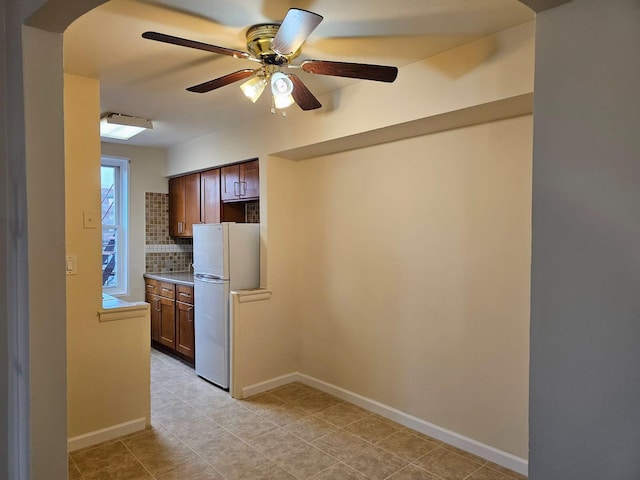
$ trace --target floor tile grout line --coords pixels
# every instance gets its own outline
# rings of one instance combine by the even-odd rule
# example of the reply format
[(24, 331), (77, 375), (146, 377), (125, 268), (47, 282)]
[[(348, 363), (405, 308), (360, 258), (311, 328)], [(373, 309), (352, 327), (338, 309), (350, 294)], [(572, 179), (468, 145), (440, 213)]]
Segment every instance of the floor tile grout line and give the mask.
[(479, 467), (471, 473), (465, 477), (464, 478), (463, 480), (466, 480), (471, 478), (472, 476), (483, 468), (484, 468), (484, 465), (482, 465)]
[[(301, 441), (301, 445), (306, 445), (318, 450), (335, 460), (334, 464), (313, 475), (314, 477), (337, 464), (341, 464), (366, 476), (366, 474), (354, 468), (325, 451), (320, 447), (312, 443), (317, 440), (338, 431), (349, 434), (367, 443), (367, 448), (373, 447), (378, 448), (408, 463), (391, 474), (388, 478), (412, 465), (440, 478), (432, 472), (415, 463), (420, 459), (439, 448), (458, 456), (480, 465), (464, 479), (469, 478), (488, 464), (487, 460), (476, 457), (483, 462), (481, 463), (462, 455), (456, 451), (454, 446), (433, 442), (434, 448), (422, 455), (411, 460), (397, 455), (392, 451), (378, 444), (400, 432), (404, 431), (429, 443), (429, 437), (420, 435), (420, 432), (415, 432), (408, 428), (398, 428), (384, 436), (372, 441), (362, 437), (347, 430), (348, 427), (368, 417), (395, 426), (394, 422), (390, 421), (386, 422), (373, 412), (364, 411), (364, 415), (346, 424), (339, 426), (324, 419), (319, 415), (323, 412), (338, 405), (353, 405), (352, 403), (343, 401), (325, 392), (315, 390), (310, 387), (306, 391), (307, 385), (299, 387), (299, 394), (295, 395), (295, 388), (291, 389), (294, 393), (278, 395), (278, 391), (291, 386), (298, 387), (295, 383), (289, 384), (257, 395), (270, 395), (280, 403), (273, 408), (284, 408), (293, 406), (297, 403), (304, 403), (304, 400), (317, 395), (324, 395), (335, 398), (337, 403), (318, 410), (305, 410), (304, 416), (287, 423), (282, 423), (272, 420), (267, 413), (273, 409), (267, 406), (264, 410), (258, 408), (252, 409), (238, 400), (233, 399), (228, 405), (234, 404), (244, 408), (247, 412), (274, 425), (273, 429), (264, 434), (280, 430), (295, 437)], [(316, 418), (324, 421), (335, 430), (307, 440), (287, 429), (288, 426), (310, 418)], [(271, 458), (255, 448), (252, 444), (230, 431), (226, 428), (242, 421), (240, 420), (224, 425), (217, 422), (211, 417), (201, 411), (201, 407), (196, 406), (189, 400), (166, 389), (162, 384), (158, 384), (159, 388), (173, 395), (179, 400), (207, 418), (220, 428), (237, 439), (270, 462), (275, 464), (295, 477), (296, 475)], [(203, 459), (197, 452), (187, 445), (190, 450)], [(513, 480), (518, 479), (502, 473)], [(187, 372), (183, 369), (179, 368), (182, 374)], [(168, 367), (178, 370), (174, 365)], [(206, 462), (216, 471), (214, 466)], [(171, 433), (175, 438), (175, 433)], [(179, 438), (180, 442), (184, 444)]]
[(155, 475), (153, 474), (136, 454), (128, 447), (124, 441), (120, 441), (123, 445), (129, 452), (147, 472), (151, 477), (152, 479), (157, 480)]
[(420, 469), (434, 476), (436, 480), (444, 480), (442, 477), (434, 473), (429, 471), (422, 467), (409, 463), (400, 469), (392, 473), (388, 476), (383, 479), (384, 480), (388, 480), (395, 475), (404, 470), (412, 466)]
[(165, 427), (164, 427), (167, 431), (181, 443), (188, 449), (192, 452), (200, 459), (203, 461), (209, 466), (218, 474), (224, 479), (227, 480), (227, 477), (220, 472), (216, 467), (209, 462), (201, 455), (189, 445), (185, 443), (176, 435), (169, 429)]

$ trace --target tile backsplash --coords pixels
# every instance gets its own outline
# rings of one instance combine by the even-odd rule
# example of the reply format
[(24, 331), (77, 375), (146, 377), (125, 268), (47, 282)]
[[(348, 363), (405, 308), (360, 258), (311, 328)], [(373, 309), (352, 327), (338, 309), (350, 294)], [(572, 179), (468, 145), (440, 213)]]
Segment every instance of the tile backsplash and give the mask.
[(192, 245), (192, 239), (186, 238), (170, 238), (168, 229), (169, 221), (169, 194), (145, 192), (145, 211), (146, 223), (145, 256), (146, 271), (150, 273), (178, 271), (188, 271), (193, 260)]
[(260, 223), (259, 201), (249, 201), (251, 202), (246, 202), (245, 207), (245, 221), (248, 223)]
[[(169, 194), (145, 192), (145, 264), (146, 272), (150, 273), (188, 271), (193, 261), (193, 244), (191, 238), (174, 238), (169, 235)], [(260, 223), (259, 201), (251, 201), (245, 203), (245, 222), (250, 223)]]

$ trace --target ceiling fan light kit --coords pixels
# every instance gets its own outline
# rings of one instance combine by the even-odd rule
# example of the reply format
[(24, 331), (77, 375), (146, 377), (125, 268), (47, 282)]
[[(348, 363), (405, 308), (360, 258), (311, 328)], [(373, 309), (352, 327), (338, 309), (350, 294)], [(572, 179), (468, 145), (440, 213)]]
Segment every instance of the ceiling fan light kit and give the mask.
[(303, 111), (316, 109), (322, 106), (297, 75), (289, 73), (283, 73), (281, 69), (296, 68), (308, 73), (386, 82), (390, 83), (396, 80), (398, 71), (396, 67), (391, 66), (315, 60), (306, 60), (297, 65), (291, 62), (301, 54), (302, 45), (323, 19), (321, 15), (306, 10), (290, 8), (281, 24), (273, 23), (258, 24), (249, 27), (246, 35), (248, 52), (212, 45), (156, 32), (146, 32), (142, 34), (143, 38), (248, 60), (260, 63), (261, 67), (257, 69), (243, 69), (203, 83), (187, 88), (188, 92), (205, 93), (244, 79), (249, 79), (239, 86), (244, 95), (255, 104), (269, 83), (272, 95), (272, 114), (277, 109), (284, 109), (296, 102)]
[(100, 120), (100, 136), (102, 137), (120, 140), (128, 140), (134, 136), (148, 129), (153, 129), (153, 124), (150, 120), (117, 113), (110, 113), (103, 116)]

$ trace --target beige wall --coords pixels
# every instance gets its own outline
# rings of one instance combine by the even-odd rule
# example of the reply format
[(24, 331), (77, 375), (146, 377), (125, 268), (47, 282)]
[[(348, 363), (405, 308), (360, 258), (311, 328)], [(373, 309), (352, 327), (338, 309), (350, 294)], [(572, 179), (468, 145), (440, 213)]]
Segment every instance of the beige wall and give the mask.
[(92, 210), (100, 217), (100, 146), (98, 126), (99, 113), (99, 84), (97, 80), (65, 74), (64, 106), (65, 114), (65, 150), (66, 254), (78, 256), (78, 275), (67, 275), (66, 295), (67, 299), (67, 373), (68, 437), (75, 437), (120, 424), (149, 417), (149, 317), (100, 323), (96, 314), (101, 307), (101, 231), (99, 221), (96, 228), (85, 228), (83, 224), (83, 211)]
[(144, 301), (145, 292), (142, 276), (145, 271), (145, 192), (168, 193), (168, 182), (164, 175), (164, 171), (166, 160), (166, 150), (161, 148), (134, 146), (129, 145), (103, 142), (101, 146), (101, 155), (129, 159), (129, 234), (128, 238), (129, 250), (129, 262), (128, 295), (121, 295), (117, 297), (127, 301)]
[(532, 118), (526, 116), (304, 161), (299, 164), (297, 291), (301, 326), (300, 371), (520, 457), (527, 458), (528, 352), (531, 196)]
[[(10, 428), (11, 448), (17, 456), (13, 458), (13, 477), (20, 475), (35, 479), (60, 478), (66, 474), (66, 335), (65, 329), (66, 315), (64, 262), (65, 247), (63, 105), (62, 40), (59, 35), (26, 27), (22, 31), (24, 65), (18, 62), (22, 52), (18, 52), (9, 71), (15, 76), (24, 71), (24, 105), (19, 105), (22, 82), (14, 80), (7, 92), (8, 125), (11, 132), (7, 139), (12, 167), (9, 172), (9, 211), (13, 217), (8, 230), (11, 239), (8, 260), (14, 263), (7, 284), (12, 310), (8, 318), (15, 321), (9, 331), (12, 344), (9, 348), (12, 381), (8, 396), (13, 412)], [(18, 417), (26, 408), (29, 413), (29, 418)]]
[(261, 161), (260, 182), (262, 191), (278, 191), (277, 195), (261, 196), (261, 284), (274, 292), (269, 300), (235, 305), (235, 315), (239, 322), (242, 338), (234, 343), (234, 390), (240, 391), (244, 387), (296, 371), (298, 364), (298, 325), (295, 309), (296, 280), (293, 274), (296, 260), (295, 256), (297, 233), (296, 218), (297, 204), (297, 163), (289, 160), (270, 158)]
[[(533, 92), (534, 41), (533, 23), (528, 23), (473, 42), (399, 69), (398, 79), (392, 84), (376, 82), (361, 82), (318, 99), (328, 107), (318, 111), (304, 112), (296, 107), (290, 108), (285, 119), (261, 110), (257, 106), (252, 122), (218, 131), (206, 136), (170, 147), (166, 173), (171, 176), (219, 165), (272, 154), (286, 157), (286, 152), (295, 149), (313, 150), (314, 146), (347, 137), (423, 119), (435, 119), (430, 131), (437, 130), (438, 120), (445, 124), (446, 114), (482, 105), (499, 105), (503, 101)], [(339, 107), (332, 109), (339, 99)], [(450, 123), (445, 128), (453, 128)]]
[[(273, 292), (270, 300), (239, 304), (244, 335), (241, 341), (242, 355), (236, 365), (237, 390), (297, 371), (384, 404), (518, 457), (527, 458), (528, 277), (530, 260), (531, 116), (466, 128), (479, 118), (465, 118), (464, 111), (479, 106), (491, 113), (507, 100), (533, 93), (533, 28), (529, 23), (400, 69), (399, 80), (391, 89), (365, 82), (345, 89), (341, 109), (325, 112), (293, 112), (285, 119), (257, 114), (250, 131), (242, 127), (222, 131), (169, 149), (167, 172), (171, 175), (258, 156), (261, 161), (262, 285)], [(314, 157), (315, 145), (338, 141), (343, 149), (350, 148), (347, 136), (382, 128), (395, 126), (420, 119), (432, 120), (431, 131), (449, 130), (431, 135), (410, 134), (415, 138), (298, 162), (275, 158), (295, 149), (297, 158)], [(416, 87), (428, 87), (416, 101)]]

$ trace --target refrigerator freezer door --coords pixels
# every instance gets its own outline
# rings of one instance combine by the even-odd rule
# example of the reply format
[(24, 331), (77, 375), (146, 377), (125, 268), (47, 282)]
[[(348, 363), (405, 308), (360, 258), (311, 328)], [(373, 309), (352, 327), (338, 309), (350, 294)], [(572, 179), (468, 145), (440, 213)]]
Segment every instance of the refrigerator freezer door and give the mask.
[(198, 375), (225, 389), (229, 389), (229, 281), (217, 280), (195, 274), (194, 278), (195, 300), (195, 370)]
[(195, 224), (193, 227), (193, 248), (194, 272), (199, 273), (205, 273), (227, 279), (229, 278), (228, 249), (228, 242), (226, 238), (228, 235), (228, 231), (223, 224)]
[(260, 277), (260, 224), (248, 224), (228, 224), (229, 252), (229, 272), (230, 286), (231, 290), (254, 288), (259, 287)]

